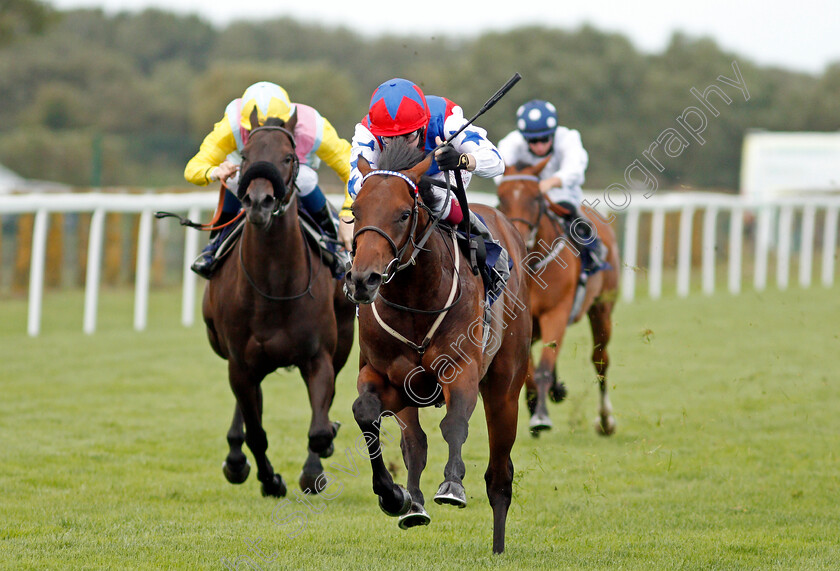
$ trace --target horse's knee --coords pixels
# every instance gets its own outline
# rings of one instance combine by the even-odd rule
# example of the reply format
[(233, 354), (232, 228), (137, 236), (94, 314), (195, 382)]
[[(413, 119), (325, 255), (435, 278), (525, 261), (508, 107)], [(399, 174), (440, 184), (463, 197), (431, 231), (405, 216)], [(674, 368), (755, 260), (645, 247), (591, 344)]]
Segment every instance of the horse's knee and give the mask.
[(359, 425), (369, 425), (375, 423), (381, 414), (382, 404), (377, 395), (371, 392), (362, 392), (353, 403), (352, 409), (354, 417)]

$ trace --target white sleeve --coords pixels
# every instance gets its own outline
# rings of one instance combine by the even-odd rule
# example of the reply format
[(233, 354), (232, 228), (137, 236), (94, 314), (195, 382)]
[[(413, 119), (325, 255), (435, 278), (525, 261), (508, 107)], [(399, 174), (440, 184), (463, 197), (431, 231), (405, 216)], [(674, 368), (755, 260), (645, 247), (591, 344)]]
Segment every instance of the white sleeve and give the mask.
[(370, 164), (371, 168), (376, 169), (378, 160), (380, 153), (378, 143), (374, 135), (364, 126), (360, 122), (355, 126), (355, 130), (351, 145), (350, 166), (351, 166), (350, 177), (348, 183), (348, 193), (354, 201), (361, 187), (362, 175), (358, 169), (358, 160), (360, 156), (365, 158)]
[(555, 152), (563, 157), (559, 168), (554, 175), (561, 179), (564, 187), (579, 187), (585, 182), (585, 171), (588, 165), (588, 154), (583, 147), (579, 131), (572, 129), (568, 129), (561, 135), (562, 128), (558, 128), (555, 137)]
[[(462, 131), (452, 142), (453, 147), (461, 153), (469, 153), (476, 159), (476, 167), (472, 174), (487, 178), (495, 177), (503, 173), (505, 165), (499, 152), (488, 138), (486, 130), (473, 124)], [(444, 122), (444, 132), (449, 136), (457, 131), (467, 122), (463, 115), (463, 111), (459, 106), (455, 106), (450, 116)]]
[[(519, 131), (514, 130), (499, 141), (497, 147), (505, 166), (512, 166), (527, 159), (528, 150), (526, 141)], [(497, 185), (501, 182), (502, 174), (494, 178)]]

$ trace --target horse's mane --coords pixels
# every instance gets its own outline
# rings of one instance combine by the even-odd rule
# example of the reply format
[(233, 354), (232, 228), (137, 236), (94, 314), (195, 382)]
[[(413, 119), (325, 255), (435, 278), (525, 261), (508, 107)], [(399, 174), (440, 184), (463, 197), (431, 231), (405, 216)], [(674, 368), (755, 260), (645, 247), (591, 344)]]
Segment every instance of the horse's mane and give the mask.
[(425, 152), (416, 146), (407, 143), (401, 139), (397, 139), (386, 146), (379, 159), (379, 168), (384, 170), (401, 171), (409, 169), (417, 164), (425, 158)]
[(285, 122), (282, 118), (276, 117), (271, 116), (266, 118), (266, 119), (262, 126), (277, 126), (281, 127), (285, 126)]

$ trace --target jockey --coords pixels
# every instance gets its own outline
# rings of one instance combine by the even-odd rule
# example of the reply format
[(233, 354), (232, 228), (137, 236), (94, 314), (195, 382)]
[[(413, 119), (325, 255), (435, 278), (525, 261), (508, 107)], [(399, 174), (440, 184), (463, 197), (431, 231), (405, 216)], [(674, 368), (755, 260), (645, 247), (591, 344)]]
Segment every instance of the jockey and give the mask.
[[(584, 173), (588, 165), (588, 154), (582, 145), (580, 132), (557, 124), (556, 108), (549, 101), (532, 100), (519, 107), (516, 114), (517, 128), (502, 139), (497, 145), (507, 165), (521, 164), (534, 165), (551, 155), (551, 159), (540, 173), (539, 188), (550, 202), (557, 204), (567, 212), (563, 217), (569, 230), (568, 234), (581, 252), (589, 252), (589, 259), (584, 270), (589, 273), (599, 270), (606, 256), (605, 248), (597, 236), (597, 231), (592, 224), (582, 213), (580, 207), (583, 197), (581, 186), (584, 181)], [(496, 177), (498, 183), (501, 177)]]
[[(382, 83), (372, 94), (368, 114), (356, 125), (351, 152), (351, 171), (344, 203), (340, 215), (341, 223), (338, 231), (346, 247), (351, 250), (353, 232), (351, 206), (361, 187), (362, 176), (357, 167), (359, 157), (364, 157), (375, 170), (379, 157), (385, 146), (398, 137), (429, 153), (466, 123), (462, 108), (444, 97), (424, 95), (420, 87), (405, 79), (395, 78)], [(435, 158), (425, 175), (445, 182), (444, 171), (449, 171), (450, 183), (454, 186), (454, 170), (460, 170), (465, 189), (473, 174), (488, 178), (500, 175), (505, 170), (502, 158), (495, 146), (488, 140), (486, 130), (471, 124), (448, 145), (436, 151)], [(447, 200), (447, 190), (431, 185), (431, 190), (423, 195), (425, 204), (446, 222), (456, 225), (462, 221), (463, 215), (460, 205), (454, 197)], [(493, 241), (484, 223), (471, 212), (470, 221), (473, 231), (487, 241)], [(497, 273), (509, 275), (505, 251), (503, 268), (498, 264)]]
[[(269, 82), (258, 82), (248, 87), (241, 98), (231, 101), (226, 108), (224, 117), (215, 124), (213, 131), (205, 137), (197, 154), (187, 163), (184, 174), (186, 181), (202, 186), (220, 180), (228, 190), (224, 195), (221, 211), (216, 213), (214, 224), (220, 225), (232, 220), (240, 210), (241, 204), (235, 195), (242, 158), (240, 154), (251, 132), (250, 115), (256, 106), (261, 122), (268, 117), (277, 117), (287, 122), (294, 112), (298, 116), (294, 130), (296, 153), (300, 162), (299, 172), (295, 181), (301, 206), (333, 241), (338, 240), (337, 227), (328, 203), (318, 184), (317, 170), (322, 159), (346, 185), (349, 177), (350, 144), (338, 136), (332, 125), (313, 108), (299, 103), (292, 103), (283, 87)], [(209, 279), (218, 264), (215, 251), (234, 227), (230, 224), (215, 235), (211, 233), (211, 241), (191, 266), (196, 273)], [(333, 259), (332, 270), (334, 275), (340, 275), (350, 261), (348, 253), (337, 243), (329, 247)]]

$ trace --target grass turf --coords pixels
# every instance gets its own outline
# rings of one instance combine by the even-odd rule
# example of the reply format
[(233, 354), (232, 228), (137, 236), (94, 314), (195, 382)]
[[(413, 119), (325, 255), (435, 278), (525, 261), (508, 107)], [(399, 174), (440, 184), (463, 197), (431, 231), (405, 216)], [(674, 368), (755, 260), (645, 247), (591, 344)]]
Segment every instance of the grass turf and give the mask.
[[(571, 393), (566, 402), (550, 407), (556, 428), (538, 439), (529, 437), (524, 406), (513, 456), (516, 472), (505, 555), (491, 556), (491, 514), (484, 490), (487, 444), (482, 407), (476, 408), (464, 454), (469, 505), (464, 511), (430, 501), (441, 479), (447, 451), (437, 426), (444, 411), (424, 408), (420, 418), (429, 437), (429, 461), (422, 483), (432, 524), (404, 532), (380, 511), (370, 487), (370, 466), (355, 449), (359, 433), (349, 408), (356, 395), (353, 365), (341, 372), (331, 416), (343, 423), (334, 455), (324, 466), (336, 475), (332, 501), (313, 497), (309, 506), (298, 501), (296, 481), (304, 458), (309, 412), (304, 386), (296, 372), (279, 371), (265, 380), (265, 421), (272, 464), (286, 479), (291, 494), (281, 501), (261, 497), (255, 471), (243, 486), (228, 485), (219, 469), (226, 453), (225, 435), (234, 406), (222, 361), (212, 354), (201, 327), (181, 328), (178, 290), (152, 292), (148, 331), (131, 331), (132, 292), (103, 290), (98, 331), (89, 337), (81, 333), (82, 292), (47, 292), (41, 337), (25, 337), (26, 302), (17, 298), (0, 300), (1, 430), (4, 454), (0, 470), (0, 569), (35, 569), (399, 569), (834, 569), (840, 560), (840, 516), (836, 508), (840, 479), (837, 450), (840, 347), (837, 289), (816, 289), (641, 301), (617, 305), (609, 378), (618, 427), (614, 437), (597, 437), (592, 425), (597, 412), (597, 388), (589, 357), (591, 343), (587, 325), (572, 327), (563, 346), (560, 371)], [(383, 454), (401, 483), (406, 479), (396, 441), (386, 444)]]

